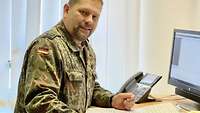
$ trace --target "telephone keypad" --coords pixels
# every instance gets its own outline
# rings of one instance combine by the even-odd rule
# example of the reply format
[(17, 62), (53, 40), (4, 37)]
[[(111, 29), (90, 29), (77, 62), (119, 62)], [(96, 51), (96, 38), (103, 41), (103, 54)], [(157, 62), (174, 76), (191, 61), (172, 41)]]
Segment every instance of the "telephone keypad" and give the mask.
[(147, 93), (150, 89), (151, 87), (141, 84), (137, 83), (137, 88), (135, 88), (131, 91), (133, 92), (135, 96), (135, 100), (133, 101), (138, 102), (141, 97), (145, 95), (145, 93)]

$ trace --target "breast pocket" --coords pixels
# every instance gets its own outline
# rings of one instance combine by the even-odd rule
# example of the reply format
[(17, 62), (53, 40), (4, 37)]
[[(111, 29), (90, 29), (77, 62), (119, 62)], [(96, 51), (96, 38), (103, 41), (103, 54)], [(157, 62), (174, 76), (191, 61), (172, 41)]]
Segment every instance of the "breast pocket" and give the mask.
[(68, 94), (71, 95), (80, 95), (83, 91), (84, 86), (85, 82), (84, 84), (84, 78), (85, 78), (82, 73), (81, 73), (77, 71), (73, 71), (71, 72), (67, 72), (68, 82), (66, 83), (66, 87), (68, 91)]
[(84, 100), (86, 96), (85, 93), (85, 82), (84, 78), (85, 79), (84, 75), (80, 72), (76, 71), (72, 71), (70, 72), (66, 72), (67, 76), (67, 81), (65, 83), (65, 92), (66, 92), (65, 94), (67, 98), (67, 105), (72, 108), (74, 109), (78, 109), (82, 107), (84, 104), (85, 100)]
[(73, 71), (71, 72), (67, 72), (68, 76), (70, 81), (78, 82), (82, 82), (84, 77), (82, 73), (77, 71)]

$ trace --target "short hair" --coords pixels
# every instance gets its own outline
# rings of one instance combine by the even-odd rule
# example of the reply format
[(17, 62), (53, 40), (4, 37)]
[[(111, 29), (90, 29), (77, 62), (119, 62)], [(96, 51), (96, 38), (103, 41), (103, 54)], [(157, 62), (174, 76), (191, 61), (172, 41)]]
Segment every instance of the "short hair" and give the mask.
[[(81, 0), (68, 0), (68, 4), (71, 6), (79, 2)], [(103, 0), (98, 0), (96, 1), (100, 1), (103, 6)]]

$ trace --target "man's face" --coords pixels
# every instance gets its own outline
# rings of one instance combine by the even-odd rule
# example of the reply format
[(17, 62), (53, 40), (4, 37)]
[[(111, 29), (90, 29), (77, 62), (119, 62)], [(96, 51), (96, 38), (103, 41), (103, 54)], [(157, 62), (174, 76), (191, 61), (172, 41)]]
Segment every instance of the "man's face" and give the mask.
[(65, 6), (64, 11), (64, 18), (63, 18), (65, 25), (67, 29), (74, 39), (81, 42), (86, 40), (94, 31), (97, 25), (97, 24), (100, 14), (102, 7), (102, 5), (100, 1), (96, 0), (80, 0), (79, 2), (71, 6)]

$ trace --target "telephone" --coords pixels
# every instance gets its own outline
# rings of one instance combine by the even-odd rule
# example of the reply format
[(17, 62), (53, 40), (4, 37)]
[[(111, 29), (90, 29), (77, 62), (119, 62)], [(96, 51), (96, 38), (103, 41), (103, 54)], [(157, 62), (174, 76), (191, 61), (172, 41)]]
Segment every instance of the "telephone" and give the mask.
[(149, 99), (148, 97), (152, 87), (163, 77), (158, 75), (147, 73), (139, 72), (135, 74), (125, 82), (125, 84), (120, 88), (119, 93), (124, 92), (133, 92), (135, 96), (134, 102), (137, 103), (145, 102), (147, 101), (151, 101), (154, 99)]

